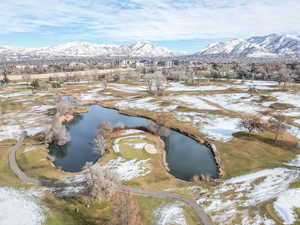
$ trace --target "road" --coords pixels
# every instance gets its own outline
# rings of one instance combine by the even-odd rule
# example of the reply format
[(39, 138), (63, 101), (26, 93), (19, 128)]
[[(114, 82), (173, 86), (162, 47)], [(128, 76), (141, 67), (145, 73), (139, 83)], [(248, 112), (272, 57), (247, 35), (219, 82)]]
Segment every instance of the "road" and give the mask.
[[(166, 198), (184, 202), (186, 204), (191, 207), (191, 208), (195, 213), (203, 225), (213, 225), (213, 223), (209, 216), (205, 212), (201, 206), (197, 204), (194, 200), (182, 195), (177, 194), (164, 191), (154, 191), (138, 189), (127, 186), (120, 186), (118, 191), (124, 192), (128, 192), (133, 194), (153, 197), (162, 198)], [(60, 187), (68, 185), (61, 181), (56, 182), (48, 180), (40, 180), (31, 178), (26, 175), (19, 167), (16, 161), (16, 153), (19, 149), (23, 142), (26, 136), (26, 133), (23, 133), (20, 137), (15, 145), (11, 148), (8, 156), (9, 158), (9, 165), (11, 169), (16, 175), (19, 179), (26, 183), (36, 185), (51, 187)]]

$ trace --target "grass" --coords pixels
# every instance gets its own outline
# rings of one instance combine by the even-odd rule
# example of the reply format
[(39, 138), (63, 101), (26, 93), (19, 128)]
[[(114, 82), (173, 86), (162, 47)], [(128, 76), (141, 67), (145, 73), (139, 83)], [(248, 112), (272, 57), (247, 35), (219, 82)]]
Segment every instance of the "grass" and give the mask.
[(278, 224), (283, 224), (283, 220), (279, 217), (276, 211), (274, 210), (273, 205), (274, 200), (270, 200), (272, 201), (265, 202), (260, 208), (260, 211), (263, 213), (265, 213)]
[(100, 225), (105, 224), (109, 221), (110, 217), (110, 209), (109, 202), (106, 201), (102, 202), (87, 202), (84, 197), (76, 197), (63, 199), (57, 198), (51, 193), (46, 193), (43, 202), (45, 203), (46, 207), (50, 209), (47, 214), (47, 220), (45, 221), (45, 225)]
[(300, 180), (297, 180), (295, 181), (289, 185), (289, 189), (300, 188)]
[[(167, 199), (149, 197), (141, 196), (137, 196), (138, 201), (140, 208), (140, 214), (144, 223), (144, 225), (151, 225), (155, 224), (155, 217), (154, 212), (161, 207), (169, 203), (175, 203), (175, 201)], [(188, 224), (191, 225), (202, 225), (202, 224), (189, 206), (185, 205), (183, 205), (184, 214)]]
[(282, 165), (282, 163), (286, 162), (294, 158), (295, 154), (300, 151), (295, 147), (294, 142), (281, 142), (275, 143), (272, 139), (271, 134), (267, 134), (253, 135), (249, 136), (241, 133), (232, 140), (233, 141), (222, 143), (216, 143), (216, 145), (221, 157), (222, 165), (225, 170), (226, 178), (237, 176), (247, 173), (256, 171), (267, 168), (277, 167)]
[(183, 207), (184, 211), (185, 219), (186, 217), (187, 223), (189, 225), (202, 225), (203, 223), (201, 221), (200, 222), (198, 218), (189, 206), (185, 205)]
[(132, 138), (128, 137), (130, 138), (125, 138), (120, 141), (119, 144), (121, 151), (121, 156), (129, 160), (133, 159), (144, 160), (149, 158), (149, 154), (142, 149), (136, 149), (130, 144), (147, 143), (151, 144), (150, 143), (147, 139), (143, 138)]
[[(293, 145), (294, 141), (290, 137), (284, 136), (278, 143), (274, 143), (270, 134), (263, 134), (250, 136), (238, 133), (232, 141), (224, 143), (216, 142), (226, 174), (226, 178), (244, 174), (262, 169), (281, 166), (283, 162), (286, 162), (293, 158), (300, 151), (295, 149)], [(88, 209), (84, 198), (80, 197), (68, 199), (58, 199), (51, 194), (47, 194), (44, 200), (49, 210), (46, 225), (63, 224), (86, 224), (90, 225), (107, 223), (110, 217), (110, 211), (109, 202), (97, 203), (92, 203)], [(121, 156), (127, 159), (144, 159), (151, 156), (152, 171), (149, 175), (126, 182), (129, 185), (151, 190), (160, 190), (175, 187), (183, 187), (190, 186), (191, 183), (184, 182), (176, 179), (167, 172), (163, 164), (162, 154), (153, 155), (149, 155), (143, 151), (137, 150), (121, 142), (123, 151), (118, 154), (108, 154), (101, 159), (105, 161), (116, 157)], [(47, 152), (42, 146), (40, 150), (24, 153), (18, 151), (17, 159), (21, 167), (27, 175), (36, 178), (40, 178), (59, 179), (63, 178), (66, 174), (56, 169), (47, 158)], [(159, 113), (140, 110), (127, 110), (126, 112), (135, 115), (145, 116), (164, 123), (169, 127), (174, 128), (194, 136), (199, 142), (203, 137), (196, 128), (188, 124), (182, 123), (173, 119), (170, 113)], [(8, 149), (7, 145), (13, 145), (14, 141), (0, 142), (0, 186), (12, 186), (21, 187), (26, 185), (19, 180), (8, 167), (7, 157)], [(141, 214), (146, 224), (153, 224), (153, 211), (169, 201), (170, 200), (144, 197), (138, 196), (139, 204), (141, 208)], [(57, 96), (58, 94), (69, 95), (79, 95), (83, 92), (88, 90), (92, 87), (88, 85), (70, 85), (62, 89), (51, 92), (40, 100), (26, 105), (25, 112), (31, 107), (37, 105), (44, 104), (43, 99)], [(1, 99), (0, 105), (5, 113), (11, 112), (15, 112), (22, 109), (22, 104), (15, 102), (10, 98), (4, 102)], [(175, 95), (185, 94), (198, 95), (205, 95), (227, 93), (244, 92), (244, 91), (230, 89), (232, 90), (197, 92), (167, 92), (166, 94)], [(280, 224), (282, 222), (274, 210), (271, 202), (267, 202), (263, 210)], [(186, 206), (184, 209), (189, 225), (199, 224), (191, 209)], [(137, 94), (114, 90), (109, 88), (104, 92), (110, 92), (115, 96), (123, 98)], [(211, 113), (236, 117), (241, 115), (238, 113), (222, 109)], [(202, 110), (189, 109), (188, 107), (180, 107), (181, 111), (197, 111), (202, 112)], [(300, 187), (300, 182), (296, 181), (290, 185), (290, 188), (296, 188)], [(260, 91), (259, 94), (270, 94), (272, 91)], [(169, 106), (169, 102), (163, 102), (161, 106)], [(113, 102), (107, 101), (108, 106), (114, 106)], [(143, 97), (146, 93), (141, 93), (139, 97)], [(295, 210), (300, 216), (300, 209)], [(164, 98), (155, 97), (157, 101)], [(131, 140), (135, 143), (141, 140)], [(25, 97), (29, 100), (33, 97)], [(33, 142), (27, 144), (32, 146)], [(182, 194), (187, 194), (182, 191)]]
[[(117, 157), (121, 157), (125, 158), (129, 160), (134, 159), (142, 160), (146, 159), (150, 159), (149, 164), (150, 162), (151, 168), (151, 173), (147, 174), (146, 176), (142, 176), (129, 181), (124, 182), (124, 184), (148, 190), (160, 190), (169, 188), (174, 187), (180, 187), (185, 186), (190, 184), (180, 180), (169, 174), (164, 164), (164, 158), (163, 160), (165, 150), (164, 148), (164, 144), (160, 138), (156, 136), (152, 135), (148, 133), (144, 133), (142, 135), (147, 136), (142, 138), (125, 138), (119, 142), (120, 146), (121, 152), (115, 153), (112, 148), (114, 139), (119, 137), (118, 134), (113, 135), (112, 139), (109, 143), (109, 153), (103, 156), (100, 161), (101, 163), (105, 163), (108, 161)], [(149, 143), (154, 145), (159, 152), (156, 154), (149, 154), (142, 149), (134, 149), (133, 146), (128, 145), (128, 143)], [(135, 136), (134, 134), (130, 136)]]
[[(24, 172), (27, 176), (38, 179), (42, 179), (59, 180), (65, 178), (71, 174), (64, 172), (56, 168), (49, 158), (48, 153), (48, 148), (44, 145), (33, 145), (38, 143), (32, 138), (27, 138), (25, 143), (17, 153), (16, 155), (16, 159), (19, 166)], [(24, 150), (29, 148), (30, 151), (24, 152)]]
[(0, 186), (19, 187), (24, 187), (29, 186), (19, 180), (18, 178), (9, 167), (8, 160), (8, 154), (11, 146), (15, 144), (15, 141), (11, 140), (6, 140), (8, 141), (4, 141), (0, 142)]
[(166, 199), (149, 197), (141, 196), (137, 196), (138, 203), (140, 208), (140, 214), (144, 223), (144, 225), (151, 225), (155, 224), (155, 220), (154, 211), (159, 208), (173, 201)]

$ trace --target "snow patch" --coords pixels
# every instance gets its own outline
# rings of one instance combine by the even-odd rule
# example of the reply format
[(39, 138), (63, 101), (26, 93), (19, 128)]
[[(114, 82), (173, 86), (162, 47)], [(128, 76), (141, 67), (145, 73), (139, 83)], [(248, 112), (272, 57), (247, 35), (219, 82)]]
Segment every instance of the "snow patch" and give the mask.
[(251, 101), (256, 100), (256, 97), (251, 96), (250, 94), (244, 93), (233, 93), (231, 94), (219, 94), (206, 96), (202, 97), (204, 99), (213, 103), (217, 104), (226, 109), (229, 110), (237, 112), (247, 113), (251, 114), (255, 114), (259, 112), (264, 110), (264, 107), (258, 105)]
[(122, 135), (127, 135), (139, 133), (144, 133), (144, 131), (136, 129), (127, 129), (121, 132)]
[(297, 107), (300, 107), (300, 93), (284, 92), (274, 92), (276, 93), (272, 93), (271, 95), (277, 98), (280, 103), (289, 104), (293, 105)]
[(181, 83), (176, 82), (172, 82), (168, 84), (171, 86), (166, 89), (169, 91), (209, 91), (224, 90), (228, 89), (230, 86), (222, 86), (210, 85), (192, 86), (185, 85)]
[(210, 105), (198, 97), (197, 96), (181, 95), (179, 96), (174, 96), (167, 99), (168, 100), (170, 100), (178, 104), (190, 107), (197, 109), (204, 110), (218, 110), (218, 108), (211, 105)]
[(19, 190), (12, 188), (0, 187), (0, 224), (7, 225), (41, 225), (45, 220), (45, 216), (42, 208), (37, 202), (35, 198), (36, 193), (30, 190)]
[(151, 172), (149, 163), (150, 159), (142, 160), (132, 159), (134, 160), (127, 160), (121, 157), (108, 161), (103, 167), (108, 168), (115, 172), (119, 176), (121, 180), (125, 180), (125, 181), (133, 179), (138, 177), (147, 175)]
[(296, 188), (298, 189), (291, 189), (284, 192), (279, 195), (277, 199), (273, 204), (274, 209), (283, 220), (285, 225), (286, 224), (294, 224), (296, 221), (297, 216), (293, 210), (295, 208), (300, 208), (300, 188)]
[(191, 123), (197, 127), (201, 133), (205, 134), (208, 138), (215, 140), (226, 142), (226, 141), (230, 141), (233, 137), (232, 135), (237, 132), (241, 131), (241, 129), (237, 127), (241, 119), (237, 118), (232, 118), (227, 116), (210, 114), (205, 113), (187, 112), (175, 112), (173, 114), (176, 119), (180, 121), (185, 122)]
[(157, 218), (156, 223), (156, 225), (187, 225), (187, 223), (186, 218), (185, 218), (183, 209), (181, 205), (177, 203), (170, 203), (160, 208), (155, 211), (155, 217)]
[(291, 166), (300, 167), (300, 155), (297, 155), (295, 159), (292, 160), (287, 163), (286, 164), (286, 165)]
[(136, 136), (131, 136), (121, 137), (114, 140), (113, 145), (113, 149), (115, 153), (116, 151), (116, 153), (120, 152), (120, 149), (119, 142), (125, 139), (140, 138), (138, 139), (146, 138), (146, 136), (144, 135), (134, 135)]
[(124, 91), (130, 93), (145, 92), (147, 91), (147, 87), (145, 86), (132, 86), (125, 84), (118, 84), (114, 83), (116, 84), (110, 84), (109, 88), (116, 90)]
[(300, 179), (300, 171), (283, 168), (276, 168), (272, 169), (267, 169), (241, 176), (229, 179), (219, 185), (210, 193), (202, 195), (198, 202), (205, 207), (206, 212), (212, 215), (213, 220), (218, 224), (231, 224), (234, 218), (239, 215), (243, 218), (249, 217), (245, 219), (243, 224), (261, 224), (257, 222), (252, 222), (261, 220), (268, 221), (264, 224), (273, 224), (272, 220), (268, 219), (263, 215), (256, 219), (255, 218), (250, 218), (249, 210), (248, 208), (273, 199), (277, 197), (288, 189), (291, 183), (295, 182), (296, 180)]

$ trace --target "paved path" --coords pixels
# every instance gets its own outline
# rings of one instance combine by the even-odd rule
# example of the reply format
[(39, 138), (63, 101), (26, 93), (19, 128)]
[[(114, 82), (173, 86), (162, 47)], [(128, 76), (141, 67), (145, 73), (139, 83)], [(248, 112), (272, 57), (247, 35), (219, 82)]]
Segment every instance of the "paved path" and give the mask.
[(38, 180), (27, 177), (25, 173), (20, 169), (16, 161), (16, 153), (19, 149), (23, 142), (26, 135), (26, 133), (22, 133), (22, 134), (15, 145), (12, 147), (9, 153), (9, 165), (12, 170), (19, 179), (26, 183), (37, 185), (41, 185), (42, 183), (39, 181)]
[[(120, 192), (127, 192), (135, 194), (160, 198), (167, 198), (176, 200), (181, 201), (185, 203), (191, 207), (203, 225), (213, 225), (213, 223), (209, 216), (205, 212), (202, 207), (198, 205), (195, 201), (189, 198), (182, 195), (177, 194), (163, 191), (153, 191), (138, 189), (126, 186), (120, 186)], [(56, 182), (48, 180), (40, 180), (31, 178), (26, 175), (19, 167), (16, 161), (16, 153), (20, 147), (23, 143), (26, 133), (23, 133), (15, 145), (11, 149), (9, 153), (9, 166), (19, 179), (26, 183), (50, 187), (60, 187), (68, 185), (70, 186), (70, 184), (67, 184), (61, 181)]]
[(138, 189), (126, 186), (121, 186), (121, 191), (133, 193), (135, 194), (148, 196), (160, 198), (167, 198), (181, 201), (185, 203), (193, 209), (197, 216), (201, 221), (203, 225), (213, 225), (213, 223), (209, 216), (206, 214), (202, 207), (198, 205), (195, 201), (182, 195), (177, 194), (168, 192), (160, 191), (153, 191)]

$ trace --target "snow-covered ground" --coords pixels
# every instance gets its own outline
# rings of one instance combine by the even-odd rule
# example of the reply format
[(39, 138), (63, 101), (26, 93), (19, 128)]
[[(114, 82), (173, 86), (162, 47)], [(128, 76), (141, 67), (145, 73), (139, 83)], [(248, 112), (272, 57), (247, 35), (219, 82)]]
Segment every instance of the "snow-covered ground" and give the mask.
[(90, 101), (95, 100), (99, 101), (110, 100), (114, 98), (113, 96), (108, 96), (99, 94), (99, 92), (104, 90), (104, 89), (103, 85), (98, 85), (91, 90), (85, 93), (82, 93), (80, 96), (80, 100), (85, 101)]
[(47, 111), (47, 110), (55, 108), (55, 106), (51, 105), (39, 105), (41, 106), (36, 106), (32, 107), (32, 109), (30, 110), (35, 111)]
[(26, 91), (11, 93), (0, 94), (0, 98), (7, 98), (18, 97), (22, 97), (30, 95), (32, 95), (32, 91), (30, 90), (31, 91)]
[(231, 87), (229, 85), (221, 86), (212, 85), (210, 84), (198, 86), (192, 86), (186, 85), (182, 83), (176, 82), (172, 82), (168, 84), (170, 86), (166, 88), (166, 90), (171, 91), (212, 91), (225, 90), (229, 88)]
[(121, 135), (127, 135), (139, 133), (144, 133), (144, 131), (136, 129), (127, 129), (123, 131), (122, 130)]
[(174, 112), (173, 115), (177, 120), (184, 122), (191, 123), (198, 128), (200, 132), (204, 134), (209, 138), (215, 140), (222, 141), (227, 142), (225, 141), (230, 141), (233, 137), (232, 135), (237, 132), (241, 131), (243, 129), (238, 128), (238, 125), (241, 119), (237, 118), (233, 118), (226, 116), (222, 115), (210, 114), (206, 113), (188, 112)]
[(39, 112), (41, 111), (35, 111), (31, 112), (22, 112), (8, 113), (1, 116), (0, 114), (0, 119), (7, 125), (4, 125), (0, 126), (0, 141), (7, 139), (17, 139), (19, 136), (23, 131), (27, 131), (27, 134), (30, 136), (36, 135), (37, 133), (42, 132), (45, 128), (46, 125), (50, 123), (50, 119), (46, 114)]
[(0, 187), (0, 225), (40, 225), (44, 223), (46, 217), (44, 214), (44, 209), (40, 205), (38, 201), (38, 196), (40, 193), (36, 191), (30, 190), (20, 190), (12, 188)]
[(274, 92), (270, 95), (277, 98), (279, 103), (291, 104), (292, 105), (300, 108), (300, 93), (298, 92)]
[(216, 224), (231, 224), (234, 219), (238, 216), (243, 218), (243, 224), (251, 225), (256, 224), (258, 225), (263, 224), (275, 224), (275, 222), (258, 212), (258, 210), (254, 210), (255, 217), (251, 218), (252, 212), (249, 211), (249, 207), (258, 206), (259, 204), (276, 198), (286, 191), (288, 190), (290, 184), (300, 179), (300, 171), (281, 168), (275, 168), (273, 169), (267, 169), (230, 179), (219, 185), (211, 192), (203, 191), (198, 201), (212, 217)]
[(235, 85), (233, 85), (234, 88), (245, 89), (254, 88), (260, 90), (269, 90), (276, 89), (278, 84), (277, 82), (271, 81), (266, 81), (252, 80), (254, 81), (248, 80), (246, 81), (238, 80), (236, 82), (235, 80)]
[(110, 88), (112, 89), (126, 92), (131, 93), (145, 92), (147, 91), (147, 87), (143, 85), (139, 86), (133, 86), (125, 84), (121, 84), (113, 83), (115, 84), (110, 84), (109, 87)]
[(183, 95), (179, 95), (181, 96), (175, 96), (167, 98), (165, 99), (168, 101), (170, 101), (174, 103), (175, 104), (181, 105), (196, 109), (205, 110), (216, 110), (220, 109), (216, 107), (209, 104), (197, 96)]
[(287, 125), (287, 132), (288, 132), (292, 135), (296, 137), (296, 138), (300, 140), (300, 129), (298, 127), (290, 125)]
[(294, 208), (300, 208), (300, 188), (296, 188), (298, 189), (291, 189), (281, 193), (273, 204), (274, 209), (283, 220), (285, 225), (286, 224), (294, 224), (298, 219), (298, 222), (300, 218), (297, 218), (297, 216), (294, 211)]
[(175, 108), (176, 110), (177, 105), (173, 105), (165, 107), (160, 105), (161, 102), (159, 101), (155, 101), (155, 98), (151, 97), (142, 98), (142, 99), (127, 101), (129, 100), (125, 100), (119, 101), (116, 105), (117, 107), (121, 109), (140, 109), (148, 111), (159, 112), (169, 112), (174, 110)]
[(294, 122), (300, 125), (300, 119), (296, 119), (298, 120), (294, 120)]
[(292, 160), (285, 164), (291, 166), (300, 167), (300, 155), (297, 155), (295, 159)]
[(134, 135), (132, 136), (128, 136), (116, 138), (113, 143), (113, 149), (115, 153), (117, 153), (121, 151), (119, 143), (120, 143), (120, 141), (127, 139), (139, 138), (140, 139), (146, 138), (146, 136), (144, 135)]
[(118, 158), (108, 161), (103, 167), (109, 168), (113, 171), (119, 176), (121, 180), (130, 180), (138, 177), (147, 175), (151, 172), (150, 167), (151, 169), (150, 162), (149, 164), (150, 159), (142, 160), (132, 159), (134, 160), (127, 160), (121, 157), (118, 157)]
[(233, 93), (231, 94), (219, 94), (204, 96), (202, 98), (210, 102), (217, 104), (226, 109), (229, 110), (237, 112), (247, 113), (251, 114), (255, 114), (265, 109), (264, 107), (253, 102), (253, 100), (257, 100), (257, 96), (251, 96), (250, 94), (246, 93)]
[(156, 223), (154, 224), (159, 225), (186, 225), (188, 224), (184, 215), (184, 211), (182, 207), (183, 206), (178, 203), (169, 203), (159, 208), (155, 211)]
[(300, 108), (295, 108), (297, 109), (289, 109), (281, 112), (282, 115), (293, 117), (299, 117), (300, 115)]

